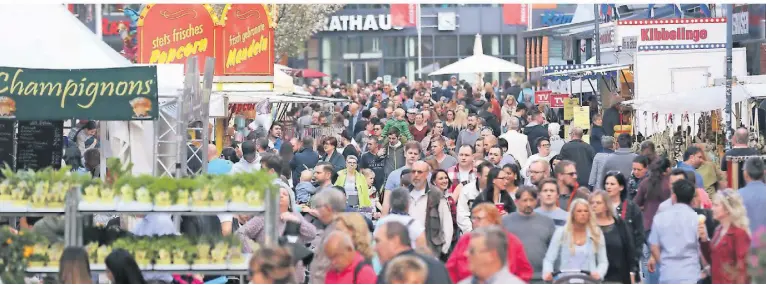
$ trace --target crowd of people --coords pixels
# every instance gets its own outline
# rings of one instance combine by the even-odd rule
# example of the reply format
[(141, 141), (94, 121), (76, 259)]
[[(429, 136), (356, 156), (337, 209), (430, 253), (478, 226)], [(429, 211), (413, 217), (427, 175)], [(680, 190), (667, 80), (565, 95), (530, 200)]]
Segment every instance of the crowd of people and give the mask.
[[(217, 216), (223, 235), (236, 234), (253, 254), (250, 264), (251, 283), (371, 284), (375, 283), (416, 284), (476, 283), (499, 284), (565, 282), (571, 275), (596, 283), (747, 283), (752, 233), (766, 225), (764, 161), (757, 157), (746, 160), (741, 170), (746, 187), (730, 190), (722, 174), (726, 164), (703, 170), (712, 163), (702, 148), (690, 145), (679, 162), (658, 154), (652, 141), (641, 141), (637, 153), (633, 151), (634, 137), (609, 130), (607, 111), (593, 113), (593, 125), (588, 132), (574, 126), (562, 139), (559, 111), (544, 104), (534, 105), (530, 86), (511, 79), (502, 86), (461, 84), (454, 77), (440, 86), (403, 77), (395, 84), (385, 84), (379, 79), (372, 83), (313, 82), (306, 88), (316, 95), (349, 99), (349, 103), (312, 104), (296, 112), (293, 125), (274, 123), (264, 133), (232, 134), (244, 140), (219, 154), (211, 144), (208, 171), (217, 174), (265, 170), (280, 176), (273, 182), (280, 187), (278, 234), (286, 239), (275, 245), (250, 248), (251, 241), (262, 243), (266, 237), (264, 216)], [(731, 138), (734, 146), (727, 157), (758, 153), (748, 147), (748, 130), (739, 128)], [(317, 135), (316, 128), (323, 125), (339, 132)], [(168, 222), (145, 218), (141, 223), (153, 223), (153, 230)], [(110, 274), (116, 283), (129, 283)], [(284, 137), (290, 127), (296, 136)]]

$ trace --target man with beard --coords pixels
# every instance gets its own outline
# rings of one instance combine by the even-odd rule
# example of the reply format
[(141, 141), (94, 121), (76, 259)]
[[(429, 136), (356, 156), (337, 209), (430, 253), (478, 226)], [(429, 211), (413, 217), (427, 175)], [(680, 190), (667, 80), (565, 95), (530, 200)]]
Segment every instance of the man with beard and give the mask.
[(392, 128), (387, 135), (388, 141), (386, 147), (379, 151), (379, 156), (385, 157), (384, 172), (386, 173), (390, 173), (395, 170), (402, 167), (405, 163), (405, 152), (404, 145), (400, 139), (400, 131), (396, 128)]
[(477, 128), (477, 123), (478, 117), (474, 114), (470, 114), (467, 119), (467, 128), (460, 131), (457, 138), (456, 143), (456, 149), (460, 149), (461, 145), (474, 145), (477, 139), (479, 138), (480, 134), (479, 130)]
[(269, 132), (268, 141), (269, 147), (278, 151), (281, 149), (281, 146), (283, 142), (282, 138), (282, 128), (281, 124), (277, 123), (273, 123), (270, 128)]
[(384, 166), (385, 162), (383, 157), (379, 156), (380, 151), (380, 147), (378, 137), (372, 136), (367, 141), (366, 148), (367, 152), (363, 153), (360, 159), (360, 165), (359, 165), (361, 169), (368, 169), (372, 170), (375, 174), (373, 185), (378, 191), (383, 185), (385, 177)]
[(577, 127), (573, 127), (571, 130), (570, 135), (571, 140), (565, 144), (562, 148), (560, 155), (561, 160), (569, 160), (575, 163), (577, 167), (577, 173), (578, 177), (577, 180), (579, 185), (586, 186), (588, 185), (589, 178), (595, 155), (593, 148), (582, 140), (583, 130)]
[(526, 185), (531, 186), (539, 186), (539, 183), (545, 179), (551, 177), (551, 168), (549, 162), (541, 159), (534, 161), (532, 160), (526, 175), (530, 178), (526, 180)]
[(528, 260), (534, 270), (534, 274), (530, 283), (541, 283), (542, 279), (542, 270), (543, 260), (547, 251), (550, 242), (555, 231), (553, 220), (534, 211), (538, 196), (535, 187), (531, 186), (522, 186), (516, 193), (516, 199), (517, 211), (506, 216), (502, 219), (502, 223), (505, 229), (516, 236), (524, 246), (525, 253)]
[(559, 207), (566, 211), (569, 211), (569, 207), (572, 201), (577, 198), (588, 199), (589, 194), (585, 192), (578, 190), (578, 184), (577, 180), (578, 174), (576, 170), (576, 166), (574, 162), (566, 160), (562, 160), (555, 166), (555, 173), (559, 186), (559, 202), (558, 200)]
[(292, 170), (292, 174), (293, 186), (298, 184), (300, 175), (302, 171), (306, 170), (310, 170), (315, 167), (319, 160), (319, 156), (317, 152), (313, 148), (314, 143), (314, 139), (309, 136), (303, 138), (302, 143), (300, 143), (300, 147), (291, 160), (290, 159), (289, 165)]
[[(377, 123), (377, 119), (373, 119), (373, 120), (365, 124), (364, 130), (357, 133), (354, 138), (357, 144), (359, 144), (362, 152), (367, 152), (368, 140), (375, 135), (374, 133), (375, 123)], [(369, 110), (364, 110), (367, 111)]]
[(404, 153), (402, 161), (405, 163), (402, 167), (392, 171), (387, 171), (387, 166), (383, 169), (386, 169), (385, 173), (389, 173), (384, 186), (384, 199), (382, 212), (385, 217), (389, 212), (389, 193), (400, 186), (401, 182), (402, 171), (406, 169), (411, 169), (413, 163), (414, 163), (420, 159), (420, 148), (418, 142), (410, 141), (402, 147)]

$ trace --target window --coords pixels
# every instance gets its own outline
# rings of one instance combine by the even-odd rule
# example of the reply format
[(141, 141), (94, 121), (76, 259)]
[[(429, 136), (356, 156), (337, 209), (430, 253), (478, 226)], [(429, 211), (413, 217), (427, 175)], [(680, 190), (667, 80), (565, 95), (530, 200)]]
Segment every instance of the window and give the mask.
[(482, 38), (483, 53), (488, 55), (499, 56), (500, 54), (500, 45), (499, 36), (493, 35), (483, 35)]
[[(443, 68), (449, 65), (458, 61), (458, 58), (439, 58), (441, 59), (436, 59), (435, 62), (438, 62), (440, 68)], [(446, 75), (439, 75), (430, 77), (434, 80), (441, 81), (449, 80), (452, 75), (448, 74)]]
[(405, 57), (406, 55), (405, 50), (406, 52), (406, 43), (407, 37), (384, 37), (383, 40), (384, 49), (383, 47), (384, 56), (389, 57)]
[(387, 60), (383, 61), (384, 63), (384, 67), (383, 74), (390, 75), (394, 78), (402, 76), (406, 74), (406, 60), (402, 59), (397, 59), (393, 60)]
[(343, 51), (344, 54), (356, 54), (360, 53), (362, 49), (361, 46), (360, 38), (355, 36), (350, 36), (352, 37), (346, 37), (345, 43), (346, 43), (344, 48)]
[[(459, 39), (459, 50), (460, 48), (459, 55), (460, 57), (470, 56), (474, 54), (474, 50), (473, 52), (474, 46), (475, 36), (471, 35), (468, 35), (464, 36), (460, 36)], [(482, 49), (486, 50), (486, 46)]]
[(435, 42), (434, 46), (439, 46), (439, 49), (436, 50), (435, 56), (439, 57), (442, 56), (448, 56), (453, 57), (458, 54), (458, 45), (456, 36), (435, 36)]
[(308, 58), (312, 59), (313, 58), (318, 58), (319, 52), (319, 40), (317, 39), (309, 39), (307, 46)]
[(502, 38), (503, 38), (502, 47), (503, 51), (502, 55), (516, 55), (517, 53), (517, 39), (515, 35), (503, 35)]
[(369, 36), (362, 36), (361, 39), (361, 52), (364, 53), (379, 53), (381, 52), (380, 43), (380, 39), (379, 37)]
[(334, 59), (336, 60), (342, 58), (343, 52), (341, 48), (341, 43), (344, 38), (340, 37), (324, 37), (322, 40), (322, 59), (327, 60)]

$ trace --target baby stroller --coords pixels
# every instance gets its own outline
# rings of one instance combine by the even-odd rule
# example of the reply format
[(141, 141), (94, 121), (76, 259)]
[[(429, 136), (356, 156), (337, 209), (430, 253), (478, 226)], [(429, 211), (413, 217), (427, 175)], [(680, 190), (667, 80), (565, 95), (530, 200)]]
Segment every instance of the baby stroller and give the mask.
[(597, 280), (590, 276), (590, 271), (568, 271), (557, 271), (553, 273), (554, 279), (553, 284), (601, 284), (600, 280)]

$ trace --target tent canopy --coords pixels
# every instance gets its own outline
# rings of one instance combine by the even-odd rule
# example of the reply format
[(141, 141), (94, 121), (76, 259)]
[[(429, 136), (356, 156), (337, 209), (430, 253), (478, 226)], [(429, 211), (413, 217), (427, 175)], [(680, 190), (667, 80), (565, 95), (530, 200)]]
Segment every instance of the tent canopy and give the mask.
[(474, 55), (465, 58), (429, 74), (429, 76), (449, 74), (483, 73), (502, 72), (525, 72), (525, 68), (518, 64), (514, 63), (495, 57), (483, 54), (481, 35), (477, 34), (475, 39), (474, 50)]
[(4, 39), (0, 47), (0, 66), (32, 68), (64, 69), (109, 68), (131, 66), (130, 62), (100, 39), (68, 10), (62, 4), (0, 4), (0, 38)]
[[(667, 114), (675, 114), (703, 112), (721, 109), (725, 108), (726, 104), (725, 93), (725, 86), (720, 85), (681, 92), (668, 94), (646, 98), (640, 98), (624, 102), (624, 104), (632, 105), (635, 109), (652, 113)], [(754, 84), (740, 84), (732, 86), (732, 103), (742, 102), (750, 98), (759, 98), (766, 97), (766, 83), (756, 83)]]

